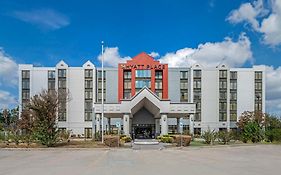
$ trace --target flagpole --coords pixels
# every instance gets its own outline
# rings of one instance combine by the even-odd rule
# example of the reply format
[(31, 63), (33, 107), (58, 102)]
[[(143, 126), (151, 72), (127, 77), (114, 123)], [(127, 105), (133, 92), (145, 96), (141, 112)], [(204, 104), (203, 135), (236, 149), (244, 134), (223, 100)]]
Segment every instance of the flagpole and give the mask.
[(102, 91), (101, 89), (102, 97), (102, 114), (101, 118), (102, 116), (101, 120), (102, 128), (101, 126), (102, 130), (102, 137), (101, 135), (102, 139), (102, 143), (104, 143), (104, 43), (103, 41), (101, 42), (102, 46), (102, 85), (101, 83), (102, 87)]

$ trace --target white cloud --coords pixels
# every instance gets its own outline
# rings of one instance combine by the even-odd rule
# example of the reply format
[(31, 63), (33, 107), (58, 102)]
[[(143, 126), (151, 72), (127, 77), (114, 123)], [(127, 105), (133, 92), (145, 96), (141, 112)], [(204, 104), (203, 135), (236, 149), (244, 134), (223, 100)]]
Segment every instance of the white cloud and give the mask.
[(14, 17), (22, 21), (36, 25), (44, 29), (50, 29), (52, 30), (59, 29), (66, 26), (70, 24), (70, 22), (68, 18), (64, 15), (58, 12), (51, 9), (38, 9), (40, 10), (22, 11), (16, 11), (11, 15)]
[(16, 99), (8, 92), (6, 91), (0, 90), (0, 109), (7, 108), (10, 106), (16, 105), (17, 103)]
[[(229, 22), (234, 23), (234, 24), (243, 22), (248, 23), (251, 25), (252, 29), (262, 34), (263, 40), (264, 43), (272, 46), (276, 46), (280, 44), (281, 44), (281, 0), (274, 0), (270, 1), (268, 9), (267, 8), (266, 9), (262, 0), (258, 0), (251, 3), (246, 3), (242, 4), (239, 8), (230, 12), (230, 14), (227, 19)], [(265, 14), (270, 13), (267, 15)]]
[[(130, 59), (132, 58), (128, 56), (124, 57), (121, 57), (119, 53), (119, 48), (117, 47), (111, 47), (113, 48), (106, 47), (104, 51), (104, 65), (106, 66), (117, 67), (118, 65), (118, 63), (122, 63), (129, 59)], [(99, 55), (98, 58), (99, 61), (103, 60), (102, 59), (102, 55)]]
[(274, 68), (273, 66), (266, 66), (266, 108), (268, 112), (273, 113), (280, 115), (281, 115), (281, 74), (281, 67)]
[(151, 52), (150, 54), (147, 54), (154, 58), (158, 58), (160, 56), (159, 53), (155, 52)]
[(259, 0), (252, 3), (245, 3), (240, 6), (239, 9), (231, 11), (229, 17), (226, 19), (232, 23), (236, 23), (245, 22), (250, 23), (252, 27), (256, 30), (258, 30), (259, 26), (259, 23), (257, 19), (264, 11), (263, 2), (262, 0)]
[(5, 54), (4, 50), (1, 47), (0, 50), (0, 86), (13, 86), (17, 85), (18, 79), (18, 66), (17, 64), (9, 55)]
[(170, 67), (176, 67), (191, 66), (197, 63), (207, 67), (214, 67), (221, 63), (222, 61), (228, 65), (232, 67), (237, 67), (243, 65), (247, 61), (251, 60), (252, 56), (251, 47), (251, 43), (248, 37), (243, 33), (241, 33), (237, 41), (233, 41), (231, 38), (227, 37), (221, 42), (217, 42), (213, 43), (209, 42), (201, 44), (196, 48), (184, 48), (172, 53), (168, 53), (164, 56), (159, 59), (162, 63), (168, 63)]

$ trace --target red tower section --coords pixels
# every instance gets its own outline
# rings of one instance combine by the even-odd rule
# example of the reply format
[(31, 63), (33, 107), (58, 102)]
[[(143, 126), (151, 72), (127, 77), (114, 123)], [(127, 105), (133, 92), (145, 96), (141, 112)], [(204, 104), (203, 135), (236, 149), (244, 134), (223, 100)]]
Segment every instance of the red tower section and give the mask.
[[(150, 70), (151, 72), (151, 76), (150, 81), (151, 85), (150, 89), (154, 92), (156, 93), (155, 82), (158, 81), (159, 83), (159, 79), (157, 79), (156, 72), (162, 74), (161, 77), (160, 82), (162, 79), (162, 87), (160, 90), (162, 94), (162, 99), (168, 99), (168, 64), (162, 64), (161, 65), (159, 61), (153, 60), (155, 59), (144, 52), (142, 52), (130, 60), (129, 59), (126, 63), (122, 63), (118, 64), (118, 97), (119, 101), (123, 99), (124, 99), (124, 72), (130, 72), (131, 92), (131, 96), (134, 96), (136, 93), (136, 70)], [(158, 88), (160, 87), (157, 87), (157, 91), (159, 91)]]

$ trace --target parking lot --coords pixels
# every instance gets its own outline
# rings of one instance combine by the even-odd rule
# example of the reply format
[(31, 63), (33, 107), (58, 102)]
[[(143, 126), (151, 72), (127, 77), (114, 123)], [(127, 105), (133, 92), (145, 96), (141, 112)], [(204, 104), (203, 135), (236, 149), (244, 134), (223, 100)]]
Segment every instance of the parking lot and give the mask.
[(0, 174), (3, 175), (38, 175), (36, 174), (45, 175), (57, 175), (61, 174), (70, 175), (91, 175), (95, 174), (100, 175), (122, 174), (127, 175), (137, 174), (141, 175), (150, 174), (156, 175), (187, 174), (201, 175), (208, 174), (214, 175), (249, 174), (264, 174), (268, 175), (273, 174), (280, 174), (281, 170), (281, 145), (253, 145), (251, 146), (235, 146), (213, 147), (190, 147), (182, 149), (144, 150), (122, 149), (66, 149), (62, 148), (48, 149), (19, 150), (9, 149), (0, 149)]

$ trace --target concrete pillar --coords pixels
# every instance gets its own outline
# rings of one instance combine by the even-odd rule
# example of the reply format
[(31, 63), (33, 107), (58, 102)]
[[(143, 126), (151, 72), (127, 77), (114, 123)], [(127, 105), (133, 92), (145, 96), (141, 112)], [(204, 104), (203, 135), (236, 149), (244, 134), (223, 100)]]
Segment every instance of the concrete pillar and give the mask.
[(129, 114), (123, 114), (123, 134), (129, 136), (130, 135), (129, 128), (130, 128), (129, 125), (130, 121), (129, 123), (130, 117), (129, 119)]
[(161, 122), (161, 135), (165, 135), (168, 134), (168, 121), (167, 114), (161, 114), (161, 119), (160, 124)]
[(102, 114), (98, 113), (96, 115), (96, 132), (100, 132), (100, 127), (101, 119), (101, 115)]
[(190, 114), (189, 119), (189, 134), (192, 136), (194, 133), (194, 114)]
[(180, 127), (180, 123), (182, 120), (182, 118), (176, 118), (177, 120), (177, 133), (181, 133), (182, 128)]
[(155, 130), (156, 136), (160, 135), (160, 119), (155, 119)]

